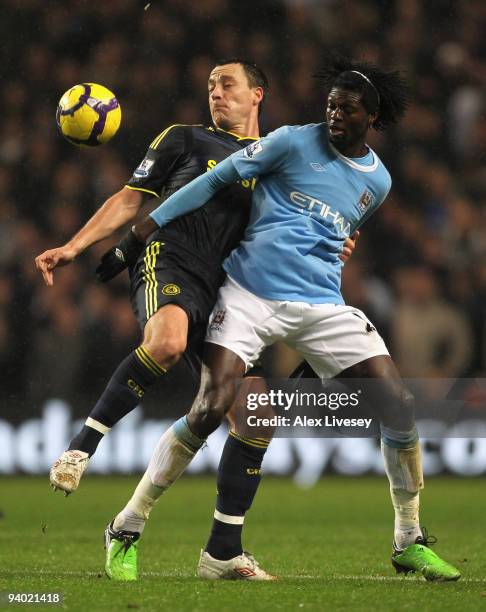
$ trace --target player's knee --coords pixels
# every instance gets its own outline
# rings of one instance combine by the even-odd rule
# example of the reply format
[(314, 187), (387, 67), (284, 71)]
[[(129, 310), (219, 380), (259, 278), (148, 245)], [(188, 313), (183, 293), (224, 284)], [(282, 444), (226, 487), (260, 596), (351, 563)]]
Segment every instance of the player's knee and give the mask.
[(193, 431), (198, 435), (205, 437), (214, 431), (221, 423), (225, 415), (230, 408), (234, 400), (234, 385), (233, 381), (225, 380), (219, 377), (206, 382), (198, 395), (188, 416), (188, 421)]
[(163, 337), (153, 335), (148, 342), (144, 342), (144, 346), (154, 359), (161, 365), (166, 368), (173, 366), (180, 358), (186, 349), (187, 343), (187, 339), (181, 336)]
[(222, 421), (226, 411), (222, 405), (199, 404), (192, 409), (188, 418), (191, 427), (199, 437), (206, 437), (218, 428)]
[(165, 354), (166, 358), (168, 359), (177, 361), (182, 355), (186, 349), (187, 345), (187, 341), (186, 337), (180, 336), (175, 337), (171, 337), (163, 339), (161, 343), (161, 353)]

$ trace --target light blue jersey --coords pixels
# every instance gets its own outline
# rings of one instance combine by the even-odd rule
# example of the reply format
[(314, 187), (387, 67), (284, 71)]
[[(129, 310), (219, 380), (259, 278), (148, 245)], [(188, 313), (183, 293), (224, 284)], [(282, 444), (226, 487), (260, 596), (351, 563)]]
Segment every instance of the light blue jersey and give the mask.
[(329, 143), (327, 127), (324, 123), (302, 126), (284, 126), (261, 140), (234, 154), (230, 158), (241, 179), (259, 176), (253, 196), (252, 214), (242, 243), (231, 254), (224, 264), (225, 271), (240, 284), (255, 294), (268, 299), (298, 301), (313, 303), (344, 303), (340, 292), (342, 263), (339, 258), (345, 238), (353, 233), (384, 200), (391, 186), (390, 175), (375, 153), (370, 150), (367, 157), (355, 160), (344, 157)]
[(342, 262), (339, 258), (345, 238), (353, 233), (383, 202), (391, 186), (390, 175), (376, 154), (370, 149), (366, 157), (355, 159), (345, 158), (329, 142), (327, 126), (323, 123), (301, 126), (284, 126), (244, 149), (233, 154), (215, 167), (213, 171), (196, 179), (172, 196), (151, 215), (161, 225), (180, 215), (201, 206), (218, 189), (239, 179), (259, 178), (253, 196), (251, 217), (243, 240), (224, 262), (224, 269), (236, 282), (260, 297), (275, 300), (300, 301), (310, 303), (344, 303), (340, 291)]

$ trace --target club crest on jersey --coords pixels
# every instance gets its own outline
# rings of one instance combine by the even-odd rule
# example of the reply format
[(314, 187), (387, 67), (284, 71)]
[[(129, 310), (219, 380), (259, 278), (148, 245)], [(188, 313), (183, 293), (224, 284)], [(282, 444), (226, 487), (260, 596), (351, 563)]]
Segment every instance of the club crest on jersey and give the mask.
[(216, 331), (220, 331), (225, 318), (226, 311), (224, 310), (218, 310), (215, 314), (211, 321), (210, 326), (210, 330)]
[(373, 194), (368, 190), (366, 189), (362, 194), (359, 200), (358, 205), (361, 211), (366, 211), (369, 207), (369, 206), (373, 204), (375, 199)]
[(171, 296), (180, 294), (181, 290), (179, 286), (175, 284), (167, 284), (163, 286), (162, 291), (163, 295)]
[(134, 176), (138, 178), (143, 178), (148, 176), (152, 167), (155, 163), (154, 160), (147, 159), (145, 158), (136, 169), (134, 173)]
[(259, 141), (253, 143), (249, 145), (245, 148), (243, 153), (246, 157), (251, 159), (252, 158), (263, 150), (263, 148), (260, 142)]

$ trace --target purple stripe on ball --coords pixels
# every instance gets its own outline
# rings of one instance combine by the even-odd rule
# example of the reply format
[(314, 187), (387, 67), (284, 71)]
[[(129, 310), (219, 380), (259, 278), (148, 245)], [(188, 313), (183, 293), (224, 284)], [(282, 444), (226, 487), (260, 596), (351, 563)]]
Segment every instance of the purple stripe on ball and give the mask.
[(86, 144), (91, 145), (95, 145), (100, 144), (97, 138), (103, 131), (106, 123), (106, 119), (109, 112), (117, 108), (119, 104), (116, 98), (114, 97), (106, 104), (104, 104), (100, 101), (95, 104), (92, 108), (97, 112), (99, 116), (98, 120), (94, 124), (92, 130)]
[(82, 85), (84, 88), (84, 92), (79, 98), (78, 103), (69, 109), (65, 110), (61, 110), (59, 106), (57, 111), (60, 111), (59, 116), (72, 115), (86, 103), (91, 93), (91, 89), (90, 85), (82, 83)]

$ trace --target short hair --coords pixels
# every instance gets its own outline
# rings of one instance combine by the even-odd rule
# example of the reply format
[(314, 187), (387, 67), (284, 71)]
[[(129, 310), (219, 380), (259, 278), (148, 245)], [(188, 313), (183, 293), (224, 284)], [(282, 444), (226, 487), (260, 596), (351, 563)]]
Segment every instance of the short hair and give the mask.
[(223, 59), (215, 62), (215, 66), (222, 66), (230, 64), (238, 64), (242, 66), (244, 70), (250, 87), (261, 87), (263, 90), (263, 96), (259, 106), (259, 114), (261, 111), (264, 103), (268, 94), (269, 86), (268, 80), (264, 72), (257, 64), (247, 59), (236, 57), (234, 58)]
[(329, 90), (337, 87), (356, 92), (361, 94), (361, 102), (369, 114), (377, 113), (377, 117), (372, 126), (377, 130), (384, 130), (401, 119), (410, 103), (411, 97), (409, 85), (398, 71), (384, 71), (374, 64), (363, 61), (354, 61), (342, 55), (333, 52), (325, 55), (322, 68), (313, 76), (322, 80)]

